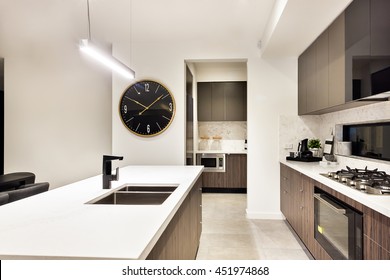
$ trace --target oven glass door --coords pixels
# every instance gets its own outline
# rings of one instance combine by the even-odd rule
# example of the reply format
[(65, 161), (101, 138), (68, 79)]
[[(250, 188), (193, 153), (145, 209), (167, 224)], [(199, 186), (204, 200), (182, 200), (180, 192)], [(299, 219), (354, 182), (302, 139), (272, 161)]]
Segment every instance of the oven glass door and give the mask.
[(363, 259), (363, 214), (352, 208), (330, 195), (315, 188), (314, 199), (314, 226), (315, 238), (333, 259), (352, 259), (356, 260)]
[(348, 209), (346, 209), (323, 195), (319, 194), (315, 194), (315, 237), (333, 259), (349, 259), (349, 218), (347, 214)]

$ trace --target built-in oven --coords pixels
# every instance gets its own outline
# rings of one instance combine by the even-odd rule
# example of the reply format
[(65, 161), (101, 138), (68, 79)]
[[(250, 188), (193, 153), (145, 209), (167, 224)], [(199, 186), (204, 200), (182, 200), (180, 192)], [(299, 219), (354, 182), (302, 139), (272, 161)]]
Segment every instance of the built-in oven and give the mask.
[(360, 212), (320, 189), (316, 187), (314, 193), (314, 232), (315, 238), (319, 243), (332, 258), (337, 260), (354, 259), (356, 260), (363, 259), (363, 216)]
[(204, 167), (204, 172), (225, 172), (226, 165), (225, 162), (225, 154), (221, 153), (198, 153), (196, 157), (196, 164), (199, 165), (203, 165)]

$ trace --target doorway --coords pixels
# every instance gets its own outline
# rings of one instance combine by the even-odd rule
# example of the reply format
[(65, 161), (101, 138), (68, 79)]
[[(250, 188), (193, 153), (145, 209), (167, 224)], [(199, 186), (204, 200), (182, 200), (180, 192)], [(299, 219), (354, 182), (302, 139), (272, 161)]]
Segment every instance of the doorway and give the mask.
[(4, 175), (4, 109), (5, 111), (4, 104), (4, 58), (0, 58), (0, 175)]
[(186, 67), (186, 165), (194, 165), (194, 135), (193, 131), (194, 127), (194, 120), (193, 111), (194, 113), (193, 104), (193, 76), (187, 64)]
[(194, 163), (206, 166), (206, 160), (211, 164), (203, 174), (203, 192), (236, 193), (247, 193), (247, 152), (246, 148), (247, 130), (247, 60), (242, 60), (187, 60), (186, 63), (189, 67), (193, 76), (193, 137)]

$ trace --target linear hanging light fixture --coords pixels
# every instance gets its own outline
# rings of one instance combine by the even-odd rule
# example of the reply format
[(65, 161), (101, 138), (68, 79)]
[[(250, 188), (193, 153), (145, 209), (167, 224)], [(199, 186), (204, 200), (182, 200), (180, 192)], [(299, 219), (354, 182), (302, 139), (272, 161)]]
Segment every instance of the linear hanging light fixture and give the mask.
[(91, 38), (90, 17), (89, 4), (89, 0), (87, 0), (88, 22), (88, 33), (89, 39), (81, 39), (79, 44), (80, 50), (84, 53), (88, 54), (88, 55), (102, 64), (126, 78), (131, 79), (135, 79), (135, 74), (134, 70), (133, 70), (123, 63), (110, 54), (100, 49), (92, 42)]

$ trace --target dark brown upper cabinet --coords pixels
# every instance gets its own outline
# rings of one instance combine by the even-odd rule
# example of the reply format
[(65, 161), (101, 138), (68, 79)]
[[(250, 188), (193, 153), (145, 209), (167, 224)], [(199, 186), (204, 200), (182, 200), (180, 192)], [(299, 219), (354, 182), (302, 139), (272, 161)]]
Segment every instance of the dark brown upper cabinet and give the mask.
[(310, 45), (298, 59), (298, 114), (302, 115), (320, 111), (336, 105), (344, 104), (345, 81), (344, 77), (345, 69), (345, 59), (344, 54), (345, 50), (344, 29), (344, 14), (341, 14), (332, 24), (332, 25), (319, 36), (312, 45)]
[(388, 0), (370, 0), (371, 7), (370, 5), (371, 15), (370, 20), (371, 26), (370, 30), (371, 36), (371, 56), (385, 56), (389, 57), (390, 53), (390, 1)]
[(390, 19), (389, 15), (390, 9), (390, 1), (386, 0), (354, 0), (346, 11), (346, 23), (345, 27), (346, 41), (346, 59), (345, 63), (347, 68), (346, 75), (346, 101), (351, 101), (372, 96), (373, 95), (390, 90), (390, 24)]
[(246, 102), (247, 98), (246, 82), (197, 82), (198, 102), (198, 121), (247, 121), (247, 106)]
[[(354, 0), (347, 8), (300, 56), (298, 60), (298, 114), (321, 114), (363, 105), (377, 101), (386, 100), (381, 98), (361, 101), (364, 98), (377, 98), (376, 94), (390, 91), (390, 18), (388, 14), (390, 10), (390, 0)], [(351, 102), (356, 100), (360, 102)]]

